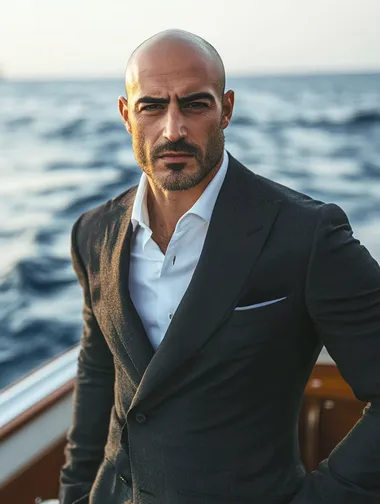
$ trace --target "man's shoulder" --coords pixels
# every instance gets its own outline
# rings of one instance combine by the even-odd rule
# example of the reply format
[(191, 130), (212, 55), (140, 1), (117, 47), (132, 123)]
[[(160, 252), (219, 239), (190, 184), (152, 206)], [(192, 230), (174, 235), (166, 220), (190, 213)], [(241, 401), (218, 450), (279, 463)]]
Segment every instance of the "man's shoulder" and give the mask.
[(331, 202), (327, 203), (295, 189), (263, 176), (233, 159), (232, 169), (236, 168), (236, 177), (245, 199), (252, 203), (252, 208), (260, 207), (264, 209), (275, 203), (279, 209), (276, 215), (276, 228), (289, 235), (298, 236), (305, 242), (309, 236), (312, 241), (316, 232), (334, 223), (339, 225), (348, 223), (347, 215), (339, 206)]
[(86, 211), (79, 216), (74, 225), (74, 229), (80, 227), (81, 231), (86, 230), (100, 229), (105, 226), (107, 222), (108, 222), (129, 209), (133, 204), (137, 188), (136, 184), (111, 199), (97, 206)]
[(326, 203), (302, 192), (261, 175), (247, 167), (235, 159), (233, 159), (234, 164), (240, 166), (240, 170), (244, 171), (244, 184), (248, 184), (253, 188), (252, 197), (256, 197), (254, 191), (258, 189), (260, 192), (260, 200), (268, 202), (275, 201), (281, 202), (281, 206), (289, 210), (293, 209), (299, 212), (304, 209), (307, 212), (319, 211)]
[(273, 180), (265, 177), (261, 175), (255, 174), (258, 182), (261, 188), (265, 193), (266, 198), (269, 200), (277, 200), (282, 202), (285, 207), (303, 209), (312, 211), (314, 210), (318, 210), (326, 204), (326, 203), (307, 194)]

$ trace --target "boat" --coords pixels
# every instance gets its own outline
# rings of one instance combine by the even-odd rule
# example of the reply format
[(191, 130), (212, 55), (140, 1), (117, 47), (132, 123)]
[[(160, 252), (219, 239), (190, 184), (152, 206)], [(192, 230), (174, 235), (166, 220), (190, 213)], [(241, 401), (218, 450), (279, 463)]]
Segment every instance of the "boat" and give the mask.
[[(59, 471), (64, 461), (63, 451), (66, 440), (66, 433), (71, 423), (73, 394), (79, 350), (79, 345), (75, 345), (0, 392), (0, 504), (58, 504)], [(326, 352), (322, 351), (311, 375), (304, 393), (304, 399), (299, 418), (299, 435), (301, 455), (307, 471), (311, 471), (318, 465), (319, 461), (327, 457), (336, 444), (343, 438), (362, 415), (365, 404), (356, 399), (351, 389), (341, 376), (335, 364)]]
[(57, 498), (59, 472), (64, 460), (63, 451), (66, 433), (71, 423), (73, 394), (79, 350), (78, 344), (48, 362), (0, 392), (0, 504), (29, 504), (38, 503), (49, 498)]

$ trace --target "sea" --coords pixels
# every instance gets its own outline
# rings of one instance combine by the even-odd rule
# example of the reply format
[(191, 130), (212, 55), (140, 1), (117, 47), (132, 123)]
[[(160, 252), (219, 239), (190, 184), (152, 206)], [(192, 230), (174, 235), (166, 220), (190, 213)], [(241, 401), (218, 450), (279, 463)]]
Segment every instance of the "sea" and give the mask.
[[(106, 201), (139, 181), (140, 171), (134, 159), (131, 141), (118, 114), (117, 97), (125, 92), (121, 78), (107, 80), (27, 81), (0, 81), (0, 388), (4, 388), (80, 340), (82, 296), (70, 262), (70, 231), (75, 220), (83, 212)], [(226, 84), (237, 93), (233, 120), (225, 133), (227, 149), (251, 170), (318, 199), (339, 204), (348, 215), (356, 236), (380, 262), (380, 74), (320, 75), (306, 76), (273, 76), (231, 77)]]

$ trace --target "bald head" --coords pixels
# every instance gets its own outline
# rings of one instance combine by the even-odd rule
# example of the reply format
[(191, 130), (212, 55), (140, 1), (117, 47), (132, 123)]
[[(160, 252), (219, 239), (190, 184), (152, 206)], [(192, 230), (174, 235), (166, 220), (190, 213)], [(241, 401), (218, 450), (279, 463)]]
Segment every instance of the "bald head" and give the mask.
[(183, 59), (192, 59), (197, 60), (199, 64), (207, 67), (212, 74), (213, 79), (220, 91), (220, 95), (223, 96), (225, 88), (225, 70), (221, 57), (214, 47), (208, 42), (199, 36), (183, 30), (176, 30), (173, 29), (160, 32), (146, 40), (136, 48), (130, 57), (126, 67), (125, 82), (127, 95), (131, 93), (138, 83), (140, 75), (147, 72), (149, 66), (163, 58), (171, 62), (175, 65), (176, 61)]

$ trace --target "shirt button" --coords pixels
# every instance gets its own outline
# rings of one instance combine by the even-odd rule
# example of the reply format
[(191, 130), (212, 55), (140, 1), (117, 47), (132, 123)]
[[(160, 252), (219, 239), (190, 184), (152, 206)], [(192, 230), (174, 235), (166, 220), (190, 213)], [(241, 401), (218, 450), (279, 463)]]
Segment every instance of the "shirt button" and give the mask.
[(136, 421), (140, 424), (141, 424), (145, 423), (147, 419), (145, 414), (141, 413), (137, 413), (135, 417)]
[(119, 479), (125, 484), (130, 485), (130, 483), (128, 483), (128, 482), (120, 473), (119, 475)]

